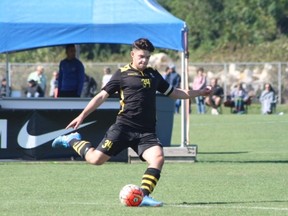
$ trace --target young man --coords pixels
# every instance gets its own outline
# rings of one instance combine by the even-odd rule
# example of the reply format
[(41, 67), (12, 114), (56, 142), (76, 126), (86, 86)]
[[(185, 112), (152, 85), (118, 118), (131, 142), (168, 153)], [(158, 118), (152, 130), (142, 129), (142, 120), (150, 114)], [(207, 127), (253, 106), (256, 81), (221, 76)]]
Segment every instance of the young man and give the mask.
[(156, 122), (156, 92), (158, 91), (174, 99), (180, 98), (185, 99), (201, 95), (208, 95), (211, 91), (207, 89), (199, 91), (185, 90), (174, 88), (166, 82), (158, 71), (152, 68), (147, 66), (151, 54), (154, 50), (153, 44), (148, 40), (144, 38), (140, 38), (133, 43), (131, 53), (132, 63), (128, 64), (115, 72), (110, 80), (102, 89), (88, 104), (81, 114), (73, 120), (66, 128), (72, 128), (77, 129), (78, 127), (88, 115), (94, 111), (111, 95), (118, 91), (119, 93), (121, 108), (117, 116), (116, 122), (109, 128), (100, 144), (95, 149), (89, 141), (81, 140), (80, 133), (74, 133), (56, 138), (51, 145), (54, 147), (71, 147), (90, 164), (101, 165), (110, 159), (111, 156), (116, 155), (124, 149), (130, 147), (136, 152), (142, 160), (147, 162), (148, 166), (143, 176), (141, 186), (145, 196), (140, 206), (161, 206), (164, 204), (149, 197), (156, 185), (160, 177), (161, 170), (164, 163), (164, 158), (162, 146), (155, 132)]

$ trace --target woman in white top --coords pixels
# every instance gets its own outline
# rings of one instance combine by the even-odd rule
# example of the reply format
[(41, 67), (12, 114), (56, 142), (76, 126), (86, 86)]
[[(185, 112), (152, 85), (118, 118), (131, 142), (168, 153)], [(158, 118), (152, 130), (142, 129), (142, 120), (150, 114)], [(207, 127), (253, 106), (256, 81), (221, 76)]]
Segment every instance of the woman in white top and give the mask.
[(271, 85), (272, 84), (266, 83), (264, 86), (264, 90), (263, 90), (259, 99), (261, 103), (261, 108), (262, 114), (272, 114), (272, 109), (273, 105), (275, 102), (275, 93)]
[(109, 67), (105, 67), (104, 70), (104, 74), (102, 78), (102, 89), (110, 79), (112, 77), (111, 70)]

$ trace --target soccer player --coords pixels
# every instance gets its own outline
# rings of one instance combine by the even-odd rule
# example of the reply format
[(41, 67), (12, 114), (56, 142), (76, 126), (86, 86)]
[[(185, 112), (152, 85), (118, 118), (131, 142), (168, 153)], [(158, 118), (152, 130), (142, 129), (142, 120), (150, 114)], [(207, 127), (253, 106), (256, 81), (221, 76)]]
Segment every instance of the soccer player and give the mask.
[(157, 91), (174, 99), (187, 99), (198, 96), (205, 96), (210, 93), (210, 89), (196, 90), (183, 90), (179, 88), (173, 88), (169, 83), (165, 81), (160, 73), (156, 70), (147, 66), (151, 54), (154, 50), (154, 46), (148, 39), (140, 38), (133, 43), (131, 53), (132, 63), (126, 65), (115, 72), (108, 83), (102, 89), (88, 104), (78, 117), (71, 121), (66, 128), (72, 128), (77, 129), (86, 117), (95, 110), (111, 95), (118, 91), (121, 105), (116, 121), (107, 131), (103, 139), (97, 147), (94, 147), (89, 141), (81, 140), (81, 136), (78, 132), (57, 137), (52, 143), (52, 147), (71, 147), (83, 158), (90, 164), (101, 165), (110, 159), (110, 157), (118, 154), (124, 149), (131, 147), (139, 155), (140, 159), (147, 162), (148, 166), (142, 178), (141, 187), (145, 196), (140, 206), (163, 206), (162, 202), (154, 200), (149, 196), (153, 191), (160, 177), (161, 170), (164, 163), (163, 147), (158, 138), (155, 131), (156, 125), (156, 93)]

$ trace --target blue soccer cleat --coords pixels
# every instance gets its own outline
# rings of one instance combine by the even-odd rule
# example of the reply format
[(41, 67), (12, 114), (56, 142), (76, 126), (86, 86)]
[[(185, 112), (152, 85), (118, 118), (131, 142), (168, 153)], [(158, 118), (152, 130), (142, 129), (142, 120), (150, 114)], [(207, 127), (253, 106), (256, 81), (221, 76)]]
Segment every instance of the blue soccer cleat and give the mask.
[(138, 206), (143, 207), (159, 207), (163, 206), (163, 203), (159, 201), (157, 201), (152, 198), (148, 196), (144, 196), (142, 201), (140, 205)]
[(79, 140), (81, 140), (81, 135), (79, 133), (75, 132), (76, 133), (72, 133), (67, 135), (62, 135), (56, 138), (52, 143), (52, 147), (54, 148), (58, 148), (60, 147), (65, 148), (69, 148), (70, 146), (69, 142), (74, 139)]

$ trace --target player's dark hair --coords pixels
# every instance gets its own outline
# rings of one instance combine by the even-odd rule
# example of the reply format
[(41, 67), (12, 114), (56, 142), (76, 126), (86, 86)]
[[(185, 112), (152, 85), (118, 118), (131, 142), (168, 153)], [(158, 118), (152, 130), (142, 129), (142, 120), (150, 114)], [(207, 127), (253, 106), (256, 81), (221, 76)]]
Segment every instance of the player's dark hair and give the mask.
[(155, 48), (154, 47), (153, 45), (148, 39), (144, 38), (140, 38), (135, 41), (134, 42), (132, 45), (132, 49), (142, 50), (146, 50), (150, 52), (153, 52)]

